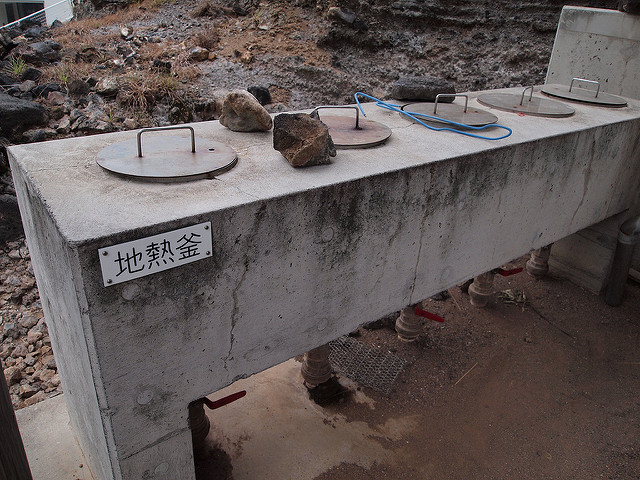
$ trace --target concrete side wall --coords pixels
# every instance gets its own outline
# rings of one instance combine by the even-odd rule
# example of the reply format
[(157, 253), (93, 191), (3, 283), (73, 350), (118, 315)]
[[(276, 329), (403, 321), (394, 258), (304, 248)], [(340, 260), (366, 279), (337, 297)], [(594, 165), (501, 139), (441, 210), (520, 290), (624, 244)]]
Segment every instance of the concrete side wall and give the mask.
[(628, 14), (619, 11), (576, 7), (564, 7), (560, 19), (546, 79), (546, 84), (559, 83), (568, 85), (574, 77), (590, 79), (601, 82), (602, 91), (633, 98), (640, 98), (640, 83), (637, 78), (640, 71), (640, 16)]
[[(568, 85), (572, 78), (577, 77), (600, 81), (602, 91), (633, 98), (640, 98), (640, 82), (638, 78), (640, 71), (640, 16), (628, 14), (619, 11), (565, 6), (562, 12), (548, 69), (546, 83), (559, 83)], [(566, 238), (554, 245), (551, 254), (551, 267), (571, 280), (596, 293), (600, 293), (606, 285), (615, 249), (618, 227), (626, 218), (640, 214), (640, 189), (636, 189), (636, 199), (629, 212), (617, 221), (612, 221), (602, 225), (599, 231), (585, 231)], [(632, 262), (633, 268), (640, 269), (640, 254), (636, 253)]]
[(79, 300), (83, 295), (76, 290), (75, 277), (79, 268), (76, 254), (61, 237), (50, 214), (24, 177), (10, 152), (9, 156), (28, 245), (48, 327), (60, 374), (64, 380), (65, 398), (72, 425), (96, 478), (101, 479), (114, 478), (105, 438), (107, 432), (103, 426), (94, 378), (98, 375), (92, 370), (86, 336), (92, 338), (91, 333), (86, 331), (83, 325), (83, 314), (80, 305), (87, 302)]
[(190, 468), (178, 438), (186, 437), (188, 402), (333, 339), (371, 321), (599, 221), (629, 206), (631, 189), (640, 185), (640, 174), (633, 160), (640, 152), (640, 121), (636, 120), (472, 155), (365, 178), (155, 226), (108, 242), (141, 237), (204, 221), (212, 221), (215, 253), (212, 258), (113, 287), (103, 288), (97, 251), (105, 241), (84, 245), (79, 249), (88, 304), (104, 388), (120, 458), (136, 466), (138, 472), (152, 472), (163, 463), (157, 440), (162, 437), (181, 447), (167, 471), (175, 475)]

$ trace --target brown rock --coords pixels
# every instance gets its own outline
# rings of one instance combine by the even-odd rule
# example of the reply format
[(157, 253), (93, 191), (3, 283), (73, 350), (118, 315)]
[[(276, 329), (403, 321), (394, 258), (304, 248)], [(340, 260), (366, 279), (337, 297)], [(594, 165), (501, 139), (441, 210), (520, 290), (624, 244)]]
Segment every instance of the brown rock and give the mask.
[(248, 92), (243, 90), (234, 90), (227, 95), (223, 103), (222, 114), (219, 120), (221, 124), (234, 131), (244, 132), (259, 131), (269, 131), (273, 125), (273, 121), (271, 117), (264, 107), (257, 101), (255, 97)]
[(282, 153), (292, 166), (297, 167), (317, 165), (330, 163), (330, 158), (337, 154), (327, 126), (319, 120), (311, 117), (307, 114), (300, 113), (298, 114), (281, 114), (276, 116), (274, 122), (274, 148)]
[(21, 370), (19, 366), (12, 366), (4, 369), (4, 373), (6, 381), (8, 386), (11, 386), (19, 382), (22, 376)]
[(39, 391), (35, 387), (29, 384), (22, 384), (24, 385), (20, 385), (19, 392), (19, 396), (23, 399), (29, 398), (30, 397), (36, 394)]
[(197, 46), (190, 49), (188, 56), (189, 60), (198, 62), (201, 61), (208, 60), (209, 56), (209, 50), (203, 47)]
[(34, 375), (35, 380), (36, 379), (40, 379), (42, 382), (46, 382), (52, 380), (56, 374), (55, 371), (47, 368), (45, 368), (45, 369), (37, 371)]
[(24, 406), (27, 407), (33, 405), (46, 399), (46, 393), (42, 391), (38, 391), (37, 393), (24, 401)]
[(14, 349), (11, 354), (12, 357), (16, 358), (20, 357), (24, 357), (28, 354), (28, 350), (26, 346), (22, 344), (18, 344)]
[(56, 363), (53, 355), (47, 355), (46, 357), (42, 358), (42, 361), (43, 365), (49, 369), (55, 369), (56, 367)]
[(30, 344), (34, 344), (35, 343), (43, 338), (43, 333), (35, 329), (30, 329), (27, 335), (27, 340)]
[(29, 313), (25, 313), (19, 321), (20, 325), (25, 328), (30, 329), (35, 326), (38, 322), (38, 319), (33, 315)]
[(47, 101), (52, 105), (54, 105), (59, 106), (64, 104), (66, 99), (66, 98), (61, 92), (55, 91), (51, 91), (47, 96)]

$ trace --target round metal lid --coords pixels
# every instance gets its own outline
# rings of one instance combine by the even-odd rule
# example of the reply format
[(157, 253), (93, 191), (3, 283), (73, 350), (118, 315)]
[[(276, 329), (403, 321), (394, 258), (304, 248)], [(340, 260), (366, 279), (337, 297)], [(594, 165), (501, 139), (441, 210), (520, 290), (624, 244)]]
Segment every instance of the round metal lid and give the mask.
[(390, 128), (385, 125), (378, 122), (366, 119), (359, 119), (358, 128), (356, 128), (354, 119), (346, 116), (323, 116), (321, 121), (326, 124), (329, 129), (329, 133), (334, 143), (335, 147), (344, 149), (351, 148), (363, 148), (376, 146), (382, 144), (391, 136), (392, 132)]
[(487, 106), (510, 112), (537, 116), (558, 118), (571, 116), (575, 113), (575, 109), (567, 105), (560, 102), (530, 95), (527, 98), (524, 94), (492, 93), (481, 94), (477, 98), (478, 102)]
[[(192, 127), (182, 126), (144, 129), (139, 131), (136, 139), (121, 142), (108, 146), (98, 153), (97, 162), (103, 169), (122, 175), (152, 181), (163, 181), (167, 182), (193, 180), (212, 177), (230, 169), (237, 164), (237, 154), (232, 148), (221, 143), (201, 138), (195, 138)], [(191, 148), (188, 148), (189, 139), (185, 137), (173, 136), (156, 136), (148, 138), (144, 144), (144, 152), (141, 137), (142, 133), (153, 131), (171, 130), (188, 128), (191, 132)], [(196, 139), (198, 144), (198, 150), (196, 150)]]
[(557, 84), (549, 84), (542, 87), (541, 91), (546, 94), (552, 96), (590, 104), (611, 107), (624, 107), (628, 104), (624, 98), (611, 94), (595, 90), (563, 85)]
[[(438, 104), (436, 113), (434, 113), (434, 103), (416, 103), (403, 106), (402, 110), (409, 112), (413, 112), (427, 115), (431, 117), (439, 117), (454, 122), (471, 126), (478, 127), (498, 122), (498, 117), (492, 113), (484, 110), (466, 107), (466, 112), (464, 106), (452, 103), (442, 103)], [(431, 122), (445, 123), (433, 118), (428, 118), (416, 117), (422, 121)], [(415, 124), (415, 121), (411, 119)]]
[[(330, 135), (336, 148), (340, 149), (373, 147), (382, 144), (391, 136), (392, 132), (390, 128), (385, 125), (375, 121), (360, 118), (360, 110), (355, 106), (350, 105), (348, 106), (318, 106), (311, 112), (311, 116), (320, 120), (328, 127)], [(320, 117), (318, 111), (322, 109), (354, 109), (356, 114), (355, 117), (324, 115)]]

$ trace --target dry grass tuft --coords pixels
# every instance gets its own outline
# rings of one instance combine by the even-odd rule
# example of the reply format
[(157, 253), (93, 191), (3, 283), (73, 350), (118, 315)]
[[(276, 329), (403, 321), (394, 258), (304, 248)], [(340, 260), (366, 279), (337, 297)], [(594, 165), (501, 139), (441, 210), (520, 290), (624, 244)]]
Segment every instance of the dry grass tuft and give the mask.
[(177, 79), (169, 75), (150, 72), (143, 73), (134, 73), (125, 77), (120, 91), (118, 95), (118, 99), (121, 104), (135, 112), (147, 111), (160, 100), (168, 100), (168, 103), (180, 103), (182, 99), (178, 89), (178, 83)]
[(42, 80), (46, 82), (53, 82), (66, 85), (75, 80), (83, 80), (90, 76), (93, 70), (93, 64), (82, 62), (75, 63), (71, 62), (60, 62), (60, 63), (43, 69)]
[(218, 45), (220, 40), (220, 36), (216, 29), (212, 28), (207, 28), (196, 33), (193, 38), (194, 45), (205, 48), (209, 50), (214, 50)]

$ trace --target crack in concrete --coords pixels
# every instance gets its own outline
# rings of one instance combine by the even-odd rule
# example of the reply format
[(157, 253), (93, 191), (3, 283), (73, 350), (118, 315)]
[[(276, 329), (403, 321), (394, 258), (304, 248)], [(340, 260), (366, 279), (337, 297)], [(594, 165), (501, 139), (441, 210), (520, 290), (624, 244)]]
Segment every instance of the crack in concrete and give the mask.
[(427, 219), (429, 214), (428, 210), (425, 205), (425, 209), (421, 223), (421, 230), (419, 246), (414, 272), (414, 276), (411, 288), (411, 293), (409, 298), (410, 300), (410, 305), (414, 303), (414, 299), (413, 298), (416, 282), (418, 272), (418, 268), (420, 263), (422, 246), (426, 227)]
[(221, 182), (226, 186), (227, 186), (234, 189), (240, 193), (245, 195), (255, 200), (259, 200), (261, 198), (256, 195), (250, 193), (244, 190), (238, 186), (224, 181), (225, 180), (217, 177), (214, 177), (213, 180)]
[(227, 362), (231, 355), (231, 353), (235, 340), (234, 330), (238, 319), (239, 305), (238, 300), (238, 293), (244, 282), (249, 269), (250, 260), (252, 257), (250, 253), (251, 239), (256, 237), (261, 223), (265, 215), (266, 209), (266, 205), (262, 204), (255, 215), (253, 226), (246, 235), (246, 250), (244, 262), (244, 269), (240, 278), (237, 284), (232, 291), (233, 307), (231, 318), (230, 341), (229, 349), (224, 360), (223, 369), (228, 370)]
[(248, 257), (245, 259), (244, 270), (240, 279), (238, 283), (232, 291), (233, 307), (231, 318), (230, 341), (229, 349), (226, 356), (224, 360), (224, 369), (228, 371), (227, 361), (230, 357), (231, 353), (235, 340), (234, 330), (236, 325), (239, 308), (238, 301), (238, 292), (242, 285), (246, 277), (246, 275), (249, 269), (249, 259)]
[(588, 184), (590, 179), (591, 173), (591, 168), (595, 153), (595, 138), (591, 145), (589, 158), (584, 172), (583, 191), (581, 199), (573, 214), (569, 223), (570, 225), (573, 224), (575, 218), (578, 212), (582, 206), (588, 189)]

